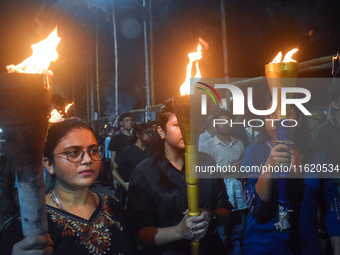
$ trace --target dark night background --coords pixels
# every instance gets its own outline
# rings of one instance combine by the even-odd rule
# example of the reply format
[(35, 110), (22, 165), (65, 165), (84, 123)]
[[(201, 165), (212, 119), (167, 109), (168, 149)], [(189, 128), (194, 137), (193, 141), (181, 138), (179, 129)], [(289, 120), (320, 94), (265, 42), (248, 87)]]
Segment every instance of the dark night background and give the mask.
[[(6, 65), (20, 63), (31, 54), (31, 45), (45, 38), (57, 26), (61, 42), (58, 48), (59, 59), (49, 67), (53, 72), (54, 91), (65, 98), (66, 103), (76, 100), (73, 113), (82, 118), (87, 119), (87, 82), (95, 88), (96, 35), (98, 31), (99, 60), (100, 118), (114, 114), (114, 44), (112, 14), (112, 0), (62, 0), (58, 1), (46, 0), (22, 0), (16, 1), (2, 0), (0, 12), (0, 71), (6, 73)], [(336, 54), (339, 49), (339, 0), (300, 1), (282, 0), (242, 1), (226, 0), (227, 41), (229, 73), (230, 77), (256, 77), (264, 75), (264, 65), (272, 60), (279, 51), (286, 52), (295, 47), (301, 49), (293, 57), (300, 62), (320, 57)], [(154, 82), (155, 86), (155, 105), (179, 93), (179, 88), (185, 78), (185, 72), (188, 61), (187, 53), (196, 51), (199, 36), (209, 43), (209, 50), (204, 49), (203, 58), (200, 62), (202, 77), (223, 77), (223, 58), (221, 34), (221, 21), (220, 0), (151, 0), (152, 5)], [(119, 112), (135, 109), (145, 108), (146, 101), (143, 20), (145, 13), (142, 0), (114, 0), (117, 28), (119, 75)], [(331, 77), (331, 69), (309, 75), (323, 77)], [(97, 111), (97, 94), (94, 98), (95, 111)]]

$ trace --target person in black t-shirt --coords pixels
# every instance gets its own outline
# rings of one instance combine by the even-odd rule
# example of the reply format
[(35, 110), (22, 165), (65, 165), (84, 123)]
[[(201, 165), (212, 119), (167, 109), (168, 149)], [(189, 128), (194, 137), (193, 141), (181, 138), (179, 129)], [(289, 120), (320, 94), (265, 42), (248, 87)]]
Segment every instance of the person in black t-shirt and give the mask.
[(103, 147), (104, 147), (106, 136), (106, 132), (103, 125), (99, 125), (96, 130), (96, 137), (99, 145)]
[(133, 129), (134, 119), (132, 114), (128, 112), (129, 113), (122, 113), (119, 118), (119, 125), (121, 126), (121, 130), (115, 135), (112, 138), (109, 145), (108, 149), (110, 150), (113, 157), (111, 157), (112, 163), (114, 162), (116, 157), (122, 149), (123, 149), (130, 144), (130, 140), (132, 135), (131, 130)]
[[(184, 152), (185, 146), (176, 116), (172, 109), (172, 101), (163, 106), (159, 114), (157, 133), (151, 145), (151, 156), (140, 163), (133, 171), (130, 179), (128, 195), (128, 204), (127, 209), (140, 245), (145, 246), (145, 254), (190, 254), (190, 242), (194, 240), (200, 240), (200, 254), (225, 254), (224, 246), (216, 230), (216, 226), (227, 224), (232, 207), (228, 200), (225, 186), (222, 179), (200, 179), (199, 186), (199, 204), (201, 212), (200, 216), (188, 216), (187, 186), (185, 181)], [(213, 161), (209, 155), (204, 154), (205, 159), (210, 159), (209, 165), (214, 165)]]
[(120, 176), (117, 170), (118, 165), (116, 164), (115, 160), (118, 155), (124, 148), (130, 144), (131, 144), (131, 140), (132, 136), (131, 131), (133, 127), (134, 121), (133, 115), (131, 113), (127, 112), (128, 113), (122, 113), (119, 117), (119, 123), (121, 127), (121, 129), (119, 133), (113, 136), (107, 149), (111, 151), (111, 160), (112, 174), (114, 178), (113, 182), (110, 186), (115, 189), (116, 195), (116, 197), (120, 200), (124, 199), (122, 198), (120, 193), (121, 193), (122, 188), (119, 183), (123, 183), (123, 181)]
[(147, 157), (147, 151), (146, 147), (148, 143), (149, 143), (151, 139), (152, 133), (147, 123), (142, 123), (136, 125), (133, 130), (133, 135), (132, 140), (133, 144), (126, 147), (122, 150), (116, 158), (116, 163), (118, 166), (118, 173), (121, 178), (117, 178), (117, 180), (124, 180), (119, 184), (125, 189), (120, 191), (124, 194), (122, 194), (121, 199), (122, 204), (125, 205), (129, 182), (131, 174), (134, 168), (142, 161)]

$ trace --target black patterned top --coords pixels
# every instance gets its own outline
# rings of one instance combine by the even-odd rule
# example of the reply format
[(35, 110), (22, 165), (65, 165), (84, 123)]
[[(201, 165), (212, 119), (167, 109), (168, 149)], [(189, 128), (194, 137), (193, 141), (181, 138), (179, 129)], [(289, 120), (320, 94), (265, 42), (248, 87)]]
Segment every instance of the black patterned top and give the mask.
[[(47, 205), (48, 223), (48, 230), (54, 243), (54, 254), (66, 255), (67, 254), (93, 254), (97, 255), (108, 254), (134, 254), (135, 249), (130, 232), (130, 226), (125, 212), (115, 198), (104, 195), (99, 195), (100, 199), (100, 203), (92, 215), (89, 220), (84, 219), (65, 211)], [(0, 237), (1, 254), (10, 254), (14, 244), (23, 238), (21, 227), (20, 216), (14, 218), (11, 224)]]

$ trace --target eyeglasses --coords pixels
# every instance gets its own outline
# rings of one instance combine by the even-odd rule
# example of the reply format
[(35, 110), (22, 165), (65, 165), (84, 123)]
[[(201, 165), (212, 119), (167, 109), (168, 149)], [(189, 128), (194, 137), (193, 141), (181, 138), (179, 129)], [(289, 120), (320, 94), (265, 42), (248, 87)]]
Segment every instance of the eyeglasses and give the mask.
[[(67, 160), (72, 163), (78, 163), (82, 161), (85, 155), (85, 152), (87, 152), (90, 158), (94, 161), (99, 161), (103, 158), (104, 154), (104, 150), (101, 146), (97, 146), (84, 151), (84, 149), (80, 147), (74, 147), (67, 150), (66, 151), (54, 154), (53, 155), (54, 157), (58, 157), (59, 154), (60, 155), (66, 155)], [(63, 157), (59, 156), (60, 158), (64, 158)]]

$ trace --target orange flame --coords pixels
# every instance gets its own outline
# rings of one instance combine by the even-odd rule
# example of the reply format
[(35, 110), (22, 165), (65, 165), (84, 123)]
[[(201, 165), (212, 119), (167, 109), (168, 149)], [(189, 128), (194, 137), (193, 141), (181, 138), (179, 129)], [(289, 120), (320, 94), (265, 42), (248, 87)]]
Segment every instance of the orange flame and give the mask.
[(282, 53), (281, 50), (273, 60), (271, 63), (277, 63), (281, 62), (282, 58)]
[(65, 107), (65, 113), (67, 113), (68, 109), (75, 103), (73, 102), (69, 104)]
[[(58, 110), (57, 109), (53, 109), (51, 113), (51, 116), (49, 120), (49, 123), (61, 122), (62, 121), (66, 119), (62, 117), (65, 115), (61, 114), (62, 111), (58, 112)], [(68, 104), (65, 108), (65, 114), (66, 114), (68, 110), (74, 103), (73, 101), (72, 103)]]
[(180, 94), (183, 95), (189, 95), (190, 93), (190, 78), (192, 77), (191, 72), (192, 74), (192, 68), (193, 62), (197, 61), (196, 62), (196, 74), (194, 78), (201, 78), (201, 74), (200, 72), (198, 60), (200, 60), (202, 57), (201, 45), (199, 44), (196, 52), (193, 52), (188, 54), (189, 60), (189, 62), (186, 69), (186, 78), (183, 84), (181, 85), (180, 90)]
[(282, 54), (281, 50), (273, 60), (271, 63), (288, 62), (295, 62), (297, 61), (291, 58), (293, 54), (295, 54), (299, 49), (296, 48), (292, 50), (287, 53), (283, 59), (282, 61)]
[(52, 74), (52, 72), (47, 70), (51, 62), (56, 60), (58, 58), (58, 54), (56, 50), (57, 46), (61, 40), (58, 36), (57, 31), (57, 27), (47, 38), (37, 43), (32, 45), (31, 47), (33, 51), (32, 55), (21, 63), (15, 66), (13, 65), (7, 65), (7, 69), (9, 73), (39, 73), (39, 74), (43, 73), (47, 73)]
[(56, 109), (53, 109), (51, 113), (51, 118), (50, 116), (49, 123), (51, 123), (60, 122), (64, 120), (64, 118), (62, 118), (63, 115), (59, 113)]

